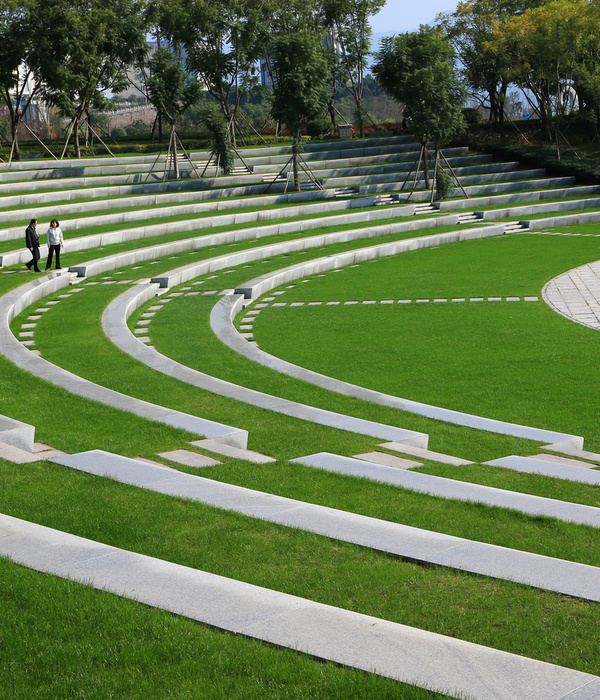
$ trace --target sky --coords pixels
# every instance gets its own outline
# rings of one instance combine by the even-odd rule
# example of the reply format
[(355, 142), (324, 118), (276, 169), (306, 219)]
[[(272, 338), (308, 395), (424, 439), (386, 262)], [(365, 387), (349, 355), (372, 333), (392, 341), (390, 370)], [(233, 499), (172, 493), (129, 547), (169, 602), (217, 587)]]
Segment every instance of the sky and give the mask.
[(402, 0), (387, 0), (386, 5), (378, 14), (371, 18), (371, 25), (375, 39), (385, 36), (417, 30), (420, 24), (431, 24), (439, 12), (449, 13), (454, 12), (459, 0), (422, 0), (418, 2)]

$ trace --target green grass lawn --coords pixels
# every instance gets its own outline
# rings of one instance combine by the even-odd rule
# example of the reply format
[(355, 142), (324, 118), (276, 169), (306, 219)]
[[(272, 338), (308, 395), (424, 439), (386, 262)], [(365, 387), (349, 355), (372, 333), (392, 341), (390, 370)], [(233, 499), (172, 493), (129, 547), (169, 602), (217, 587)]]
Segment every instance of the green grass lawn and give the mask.
[[(366, 263), (340, 273), (311, 278), (308, 284), (297, 284), (277, 299), (283, 301), (412, 299), (412, 304), (336, 306), (270, 307), (259, 315), (253, 330), (261, 347), (270, 353), (325, 374), (402, 397), (495, 418), (584, 436), (590, 449), (600, 449), (598, 393), (592, 390), (600, 353), (597, 332), (564, 319), (541, 301), (542, 285), (562, 271), (600, 258), (600, 241), (594, 238), (520, 235), (501, 237), (448, 245)], [(433, 303), (433, 298), (539, 296), (540, 302), (491, 302)], [(310, 334), (320, 342), (303, 343), (298, 340)], [(428, 303), (414, 303), (419, 298), (431, 299)]]

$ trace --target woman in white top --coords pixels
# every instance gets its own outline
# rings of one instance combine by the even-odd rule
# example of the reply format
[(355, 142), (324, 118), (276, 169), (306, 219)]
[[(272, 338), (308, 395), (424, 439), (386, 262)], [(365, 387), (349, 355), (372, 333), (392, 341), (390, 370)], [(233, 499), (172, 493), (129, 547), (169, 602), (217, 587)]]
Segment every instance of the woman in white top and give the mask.
[(45, 270), (49, 270), (52, 264), (53, 254), (56, 253), (56, 269), (61, 269), (60, 262), (60, 251), (63, 244), (63, 235), (59, 223), (56, 219), (53, 219), (47, 231), (48, 256)]

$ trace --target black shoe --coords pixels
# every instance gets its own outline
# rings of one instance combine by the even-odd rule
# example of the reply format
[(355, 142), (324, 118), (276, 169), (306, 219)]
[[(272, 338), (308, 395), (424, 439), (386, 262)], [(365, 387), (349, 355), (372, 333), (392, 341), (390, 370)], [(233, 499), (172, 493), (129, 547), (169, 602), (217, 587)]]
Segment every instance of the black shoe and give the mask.
[(40, 273), (43, 271), (38, 268), (36, 268), (35, 267), (34, 272), (39, 273)]
[(63, 268), (61, 267), (56, 267), (55, 269), (57, 270), (61, 270)]
[(47, 271), (51, 269), (50, 267), (47, 267), (43, 270), (46, 271)]
[(31, 270), (31, 264), (29, 263), (27, 264), (26, 265), (27, 269), (30, 270)]

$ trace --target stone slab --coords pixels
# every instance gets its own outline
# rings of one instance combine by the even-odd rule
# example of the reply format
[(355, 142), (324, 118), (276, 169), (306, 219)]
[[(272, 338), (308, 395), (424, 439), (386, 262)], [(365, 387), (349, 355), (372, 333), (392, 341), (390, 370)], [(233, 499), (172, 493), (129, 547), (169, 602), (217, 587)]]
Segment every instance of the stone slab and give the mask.
[(278, 592), (120, 549), (7, 516), (0, 516), (0, 554), (24, 566), (82, 583), (225, 630), (310, 654), (314, 657), (357, 668), (456, 697), (472, 697), (483, 700), (591, 700), (600, 694), (600, 677), (534, 660)]
[[(180, 498), (186, 498), (284, 526), (298, 528), (333, 538), (408, 558), (504, 579), (591, 600), (600, 601), (600, 568), (469, 540), (269, 494), (143, 463), (99, 450), (54, 459), (57, 463), (92, 474), (109, 477), (124, 483)], [(414, 472), (383, 467), (324, 453), (327, 460), (350, 461), (355, 469), (381, 469), (399, 475), (416, 475)], [(323, 462), (323, 454), (291, 461), (316, 466)]]
[(503, 467), (526, 473), (538, 474), (561, 479), (583, 483), (596, 485), (600, 484), (600, 471), (585, 469), (558, 464), (552, 461), (546, 461), (539, 459), (511, 455), (506, 457), (486, 462), (484, 464)]
[(395, 451), (412, 455), (423, 459), (448, 464), (455, 466), (460, 466), (472, 464), (472, 462), (459, 458), (441, 453), (413, 446), (408, 444), (397, 442), (388, 442), (380, 445), (380, 447)]
[(222, 464), (222, 462), (201, 454), (187, 450), (176, 450), (160, 453), (159, 456), (183, 465), (196, 468), (211, 466)]
[(191, 442), (190, 444), (212, 452), (233, 458), (248, 461), (259, 464), (276, 462), (277, 460), (274, 458), (255, 451), (238, 448), (220, 443), (214, 440), (205, 439)]
[(398, 457), (381, 452), (375, 451), (371, 452), (354, 455), (354, 458), (373, 463), (397, 469), (408, 469), (423, 466), (422, 463)]
[(569, 443), (560, 444), (544, 445), (542, 449), (546, 449), (584, 459), (600, 463), (600, 454), (591, 452), (576, 448), (576, 447)]
[(539, 459), (543, 461), (551, 462), (568, 466), (584, 468), (595, 468), (597, 465), (579, 460), (566, 458), (561, 456), (542, 453), (534, 455), (529, 455), (530, 458), (535, 459)]
[(17, 464), (24, 464), (36, 462), (44, 458), (4, 442), (0, 442), (0, 458)]
[(4, 415), (0, 415), (0, 440), (1, 442), (15, 447), (26, 452), (33, 452), (34, 446), (35, 427)]
[(383, 465), (367, 465), (354, 459), (326, 453), (319, 453), (292, 461), (313, 466), (337, 473), (355, 476), (389, 484), (437, 497), (459, 500), (515, 510), (534, 516), (542, 515), (580, 524), (600, 527), (600, 508), (510, 491), (473, 483), (415, 472), (400, 472)]

